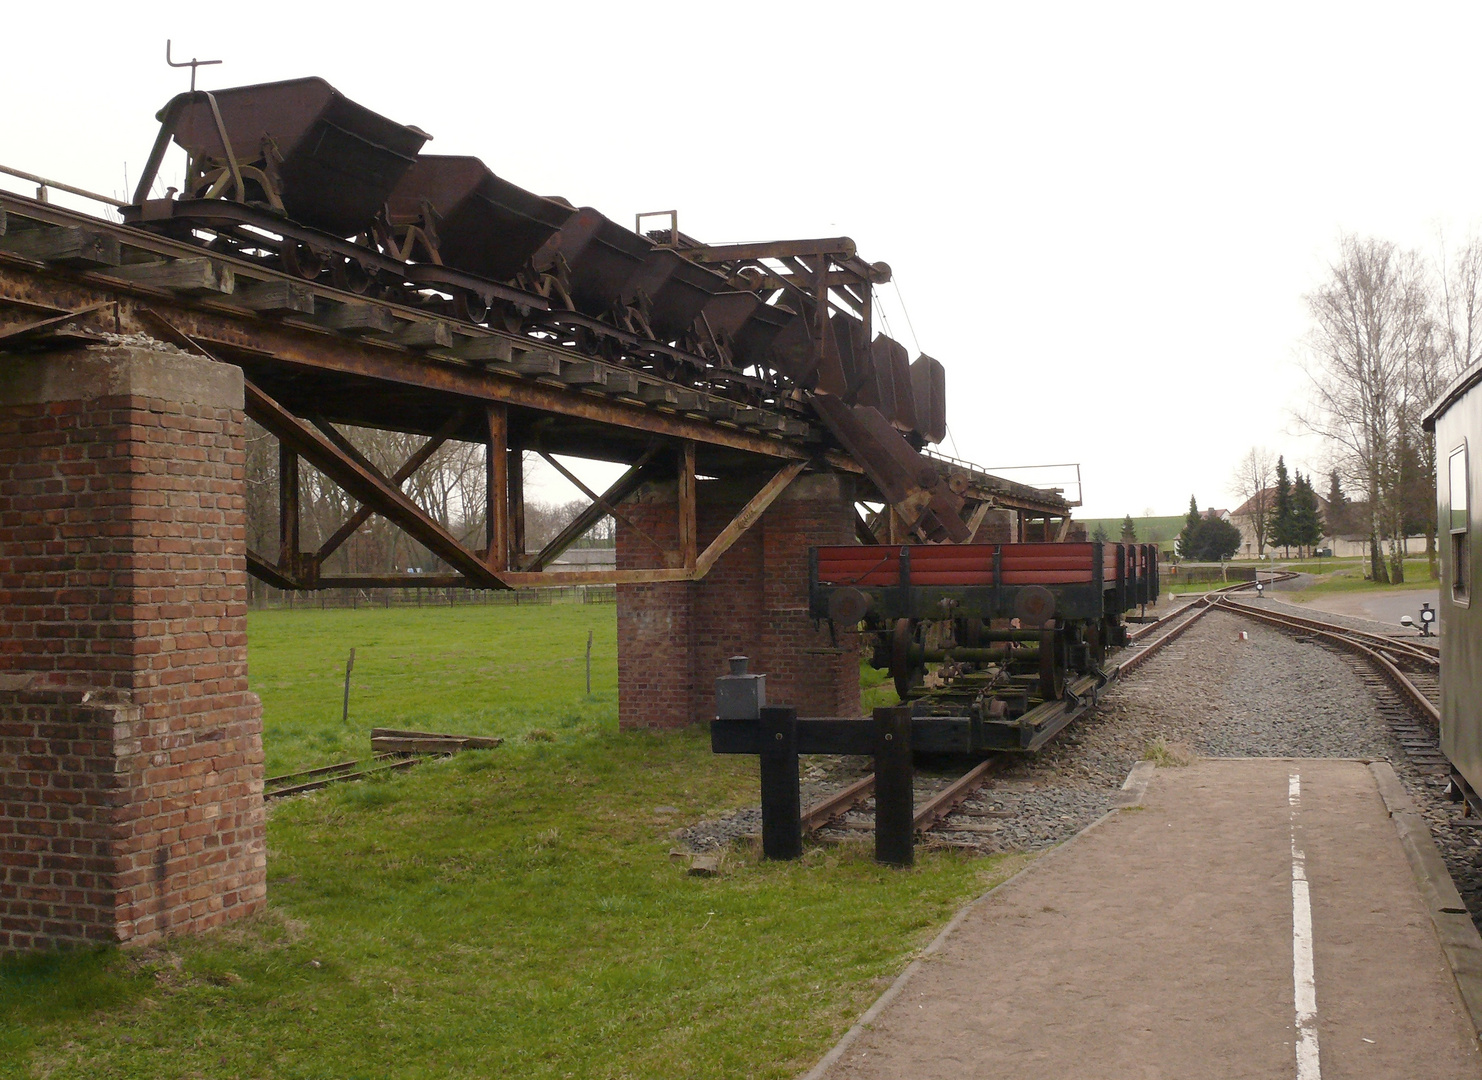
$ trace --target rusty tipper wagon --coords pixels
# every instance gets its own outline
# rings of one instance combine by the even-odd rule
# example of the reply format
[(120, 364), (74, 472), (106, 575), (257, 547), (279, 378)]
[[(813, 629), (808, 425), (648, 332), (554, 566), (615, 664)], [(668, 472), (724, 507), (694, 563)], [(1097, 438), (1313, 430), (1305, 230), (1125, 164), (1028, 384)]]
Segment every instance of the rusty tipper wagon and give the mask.
[(1107, 682), (1103, 670), (1107, 648), (1126, 644), (1125, 613), (1157, 601), (1159, 584), (1156, 546), (1094, 542), (937, 545), (878, 545), (822, 547), (810, 551), (810, 614), (830, 621), (835, 633), (863, 633), (873, 638), (872, 666), (889, 671), (902, 701), (911, 701), (915, 717), (941, 717), (933, 744), (917, 748), (972, 752), (1037, 748), (1059, 729), (1042, 721), (1064, 712), (1041, 707), (1090, 692)]

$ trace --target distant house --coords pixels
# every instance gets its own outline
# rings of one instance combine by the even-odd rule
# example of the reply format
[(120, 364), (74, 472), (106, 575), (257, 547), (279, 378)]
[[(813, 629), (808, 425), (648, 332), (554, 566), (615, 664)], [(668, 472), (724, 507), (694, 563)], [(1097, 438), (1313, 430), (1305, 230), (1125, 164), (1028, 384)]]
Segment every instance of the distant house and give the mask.
[[(1361, 528), (1347, 527), (1334, 532), (1330, 502), (1320, 494), (1314, 493), (1326, 530), (1323, 539), (1317, 547), (1330, 550), (1335, 557), (1362, 557), (1368, 555), (1368, 533)], [(1227, 519), (1241, 530), (1242, 546), (1238, 558), (1258, 558), (1259, 546), (1256, 542), (1254, 522), (1254, 507), (1258, 505), (1258, 497), (1253, 497), (1231, 512)], [(1367, 503), (1351, 503), (1346, 508), (1346, 524), (1362, 525), (1368, 518)], [(1423, 535), (1408, 537), (1404, 546), (1405, 552), (1424, 551), (1426, 539)], [(1263, 493), (1268, 509), (1268, 521), (1275, 504), (1275, 488), (1269, 488)], [(1266, 546), (1267, 554), (1274, 558), (1285, 556), (1283, 549), (1273, 550), (1269, 542)]]
[[(1272, 487), (1249, 499), (1231, 512), (1227, 519), (1241, 530), (1242, 543), (1238, 558), (1258, 558), (1261, 547), (1257, 542), (1255, 523), (1255, 512), (1264, 500), (1268, 525), (1276, 505), (1276, 489)], [(1331, 515), (1330, 503), (1321, 495), (1314, 492), (1320, 513), (1326, 525)], [(1264, 548), (1275, 558), (1285, 553), (1280, 549), (1273, 550), (1268, 542)], [(1328, 547), (1337, 538), (1325, 536), (1319, 547)]]

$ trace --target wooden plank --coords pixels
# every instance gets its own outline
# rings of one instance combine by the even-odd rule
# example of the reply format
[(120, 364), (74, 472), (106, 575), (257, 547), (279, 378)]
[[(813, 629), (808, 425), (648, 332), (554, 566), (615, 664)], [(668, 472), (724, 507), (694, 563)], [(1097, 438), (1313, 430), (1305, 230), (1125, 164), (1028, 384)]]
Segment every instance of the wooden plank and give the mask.
[(133, 283), (190, 295), (229, 294), (234, 292), (235, 283), (234, 274), (229, 266), (215, 264), (207, 258), (183, 258), (178, 259), (121, 266), (108, 270), (109, 275)]
[(426, 320), (404, 323), (391, 339), (398, 344), (416, 349), (446, 348), (452, 344), (453, 332), (451, 324), (438, 320)]
[(636, 374), (627, 371), (609, 370), (607, 376), (606, 391), (612, 394), (630, 397), (637, 397), (638, 380)]
[(566, 385), (606, 387), (608, 383), (608, 369), (590, 361), (575, 361), (561, 364), (557, 377)]
[(707, 547), (697, 559), (694, 574), (697, 580), (704, 577), (715, 563), (761, 516), (772, 503), (807, 466), (808, 462), (791, 462), (776, 473)]
[(452, 355), (458, 359), (477, 362), (509, 363), (513, 357), (512, 344), (508, 339), (490, 336), (462, 340), (451, 348)]
[(266, 314), (303, 314), (312, 316), (315, 310), (315, 295), (307, 285), (285, 280), (257, 281), (234, 293), (234, 301), (251, 310)]
[(636, 392), (639, 399), (649, 403), (657, 404), (678, 405), (679, 395), (676, 388), (668, 384), (643, 381), (638, 383)]
[(563, 366), (563, 359), (557, 354), (545, 349), (525, 349), (515, 348), (509, 366), (517, 373), (529, 376), (559, 376)]
[(425, 738), (397, 737), (372, 737), (371, 744), (374, 752), (413, 753), (455, 753), (465, 748), (465, 740), (447, 737)]
[(33, 229), (5, 234), (0, 248), (11, 253), (51, 264), (82, 268), (117, 267), (121, 257), (120, 244), (117, 237), (82, 227), (62, 227)]
[(469, 749), (496, 749), (505, 741), (503, 737), (485, 737), (402, 729), (373, 728), (371, 732), (372, 738), (385, 737), (454, 740), (460, 741)]
[(398, 328), (398, 323), (389, 309), (380, 305), (358, 302), (347, 302), (338, 305), (325, 312), (317, 321), (324, 327), (343, 333), (355, 335), (372, 334), (394, 336)]

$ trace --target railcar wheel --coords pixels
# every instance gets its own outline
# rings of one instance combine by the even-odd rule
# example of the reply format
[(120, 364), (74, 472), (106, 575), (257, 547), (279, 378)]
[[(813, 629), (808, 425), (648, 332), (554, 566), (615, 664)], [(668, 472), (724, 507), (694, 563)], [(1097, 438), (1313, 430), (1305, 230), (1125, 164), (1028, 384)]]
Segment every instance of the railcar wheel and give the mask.
[(279, 254), (285, 271), (303, 279), (312, 281), (318, 279), (326, 268), (327, 262), (326, 254), (308, 245), (289, 239), (284, 239)]
[(461, 320), (475, 324), (483, 324), (489, 315), (491, 306), (489, 300), (479, 295), (459, 288), (454, 294), (455, 314)]
[(334, 261), (331, 265), (331, 277), (334, 287), (363, 296), (369, 292), (374, 281), (374, 270), (366, 266), (359, 258), (345, 257)]
[(1087, 623), (1086, 632), (1086, 638), (1089, 660), (1092, 667), (1099, 669), (1105, 668), (1107, 649), (1106, 633), (1100, 620)]
[(921, 667), (912, 663), (911, 655), (916, 642), (917, 622), (909, 619), (897, 619), (892, 635), (891, 662), (890, 671), (897, 694), (901, 700), (905, 701), (913, 684), (922, 673)]
[(1039, 695), (1046, 701), (1063, 699), (1067, 664), (1065, 634), (1053, 625), (1045, 628), (1040, 635), (1039, 682)]

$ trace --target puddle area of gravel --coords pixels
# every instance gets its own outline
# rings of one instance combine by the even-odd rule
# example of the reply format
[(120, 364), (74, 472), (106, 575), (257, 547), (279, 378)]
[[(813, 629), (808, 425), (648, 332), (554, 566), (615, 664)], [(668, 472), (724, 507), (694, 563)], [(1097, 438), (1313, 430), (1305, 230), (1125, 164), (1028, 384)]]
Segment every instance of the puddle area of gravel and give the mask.
[[(1358, 676), (1357, 662), (1310, 640), (1300, 640), (1236, 615), (1214, 611), (1154, 657), (1132, 676), (1105, 689), (1097, 706), (1042, 751), (998, 775), (963, 807), (931, 841), (988, 852), (1039, 851), (1064, 841), (1109, 810), (1129, 770), (1155, 746), (1170, 748), (1174, 757), (1324, 757), (1389, 760), (1425, 816), (1469, 910), (1482, 913), (1482, 831), (1461, 822), (1459, 807), (1444, 799), (1445, 774), (1411, 764), (1380, 713), (1378, 704)], [(676, 831), (675, 841), (692, 851), (713, 851), (760, 832), (760, 809), (751, 807)], [(804, 806), (868, 773), (868, 758), (817, 757), (804, 759), (802, 777)], [(867, 804), (824, 837), (868, 841), (872, 808)], [(917, 771), (917, 798), (925, 798), (955, 775), (924, 766)], [(1359, 628), (1393, 631), (1362, 620), (1345, 619)]]

